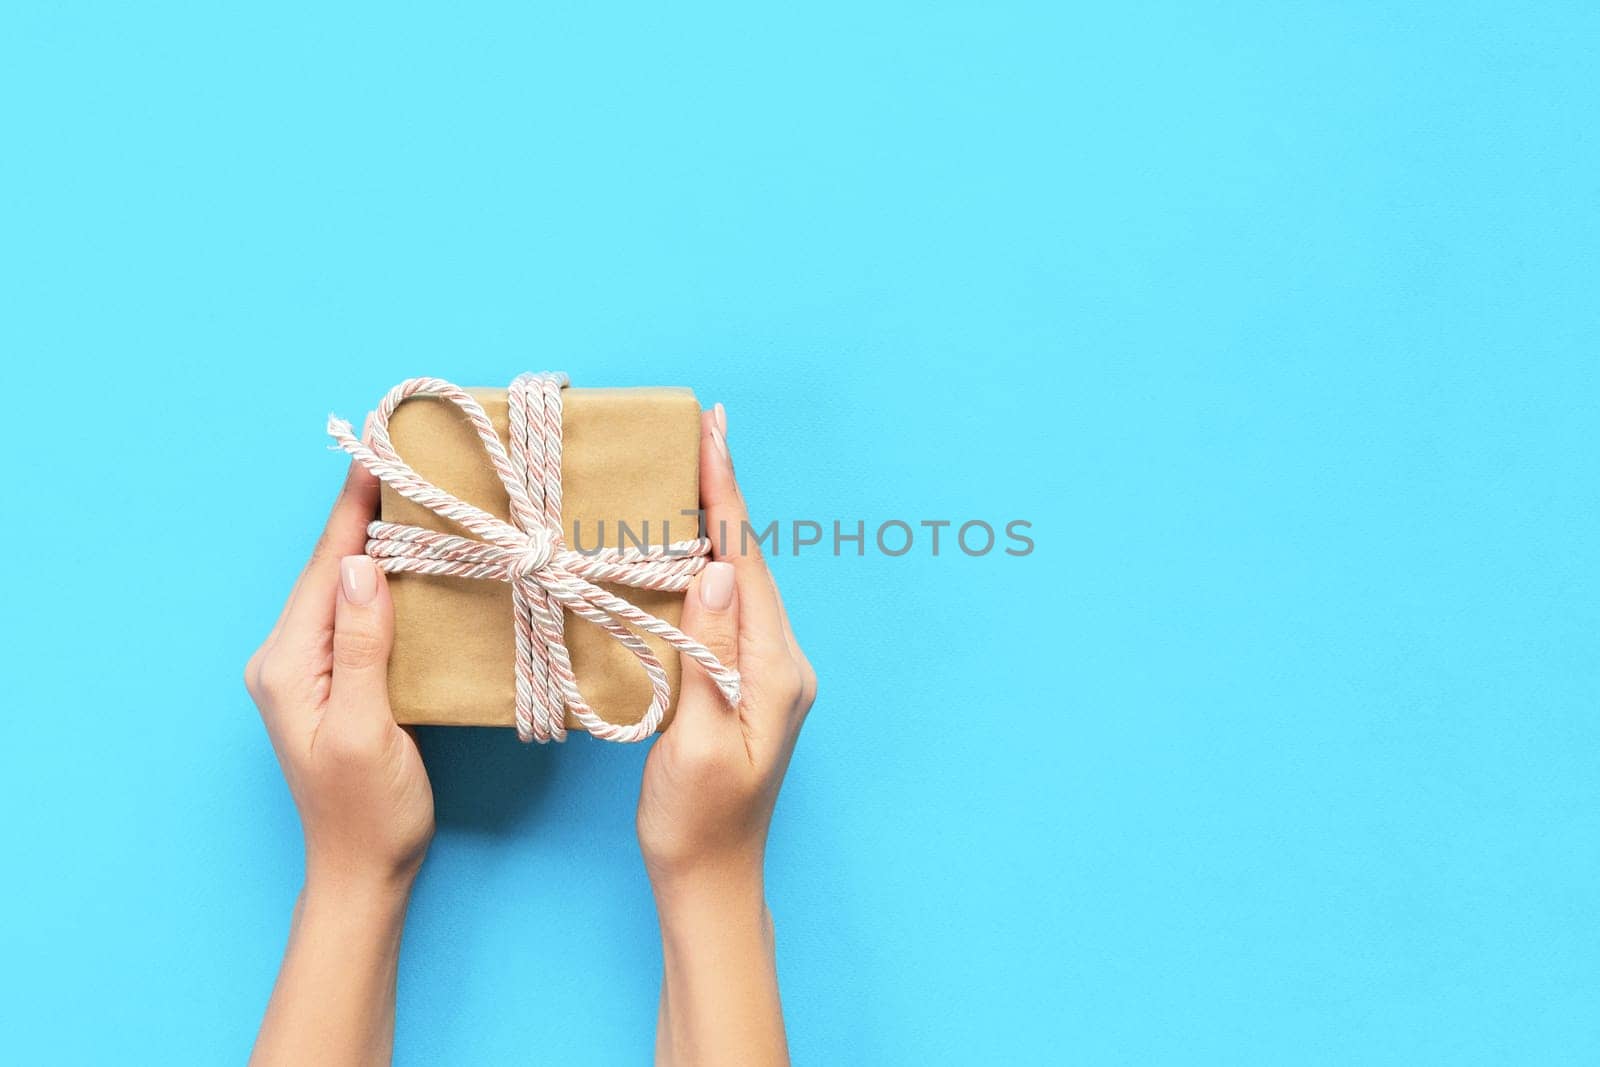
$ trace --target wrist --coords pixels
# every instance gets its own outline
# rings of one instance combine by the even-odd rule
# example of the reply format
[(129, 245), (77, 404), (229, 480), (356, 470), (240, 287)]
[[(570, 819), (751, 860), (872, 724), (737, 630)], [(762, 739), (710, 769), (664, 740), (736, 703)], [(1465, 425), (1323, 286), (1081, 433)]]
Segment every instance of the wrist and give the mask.
[(426, 854), (426, 842), (420, 850), (402, 856), (368, 852), (350, 847), (342, 839), (324, 840), (323, 836), (308, 833), (305, 842), (305, 878), (307, 885), (329, 893), (355, 896), (365, 899), (404, 897), (409, 894)]
[(319, 864), (309, 861), (300, 899), (301, 911), (351, 920), (382, 923), (403, 921), (414, 880), (414, 873), (373, 870)]
[(663, 875), (652, 872), (652, 884), (663, 935), (669, 942), (678, 934), (693, 939), (766, 929), (769, 921), (760, 864), (710, 864)]
[(648, 842), (641, 833), (641, 852), (656, 898), (698, 897), (742, 891), (755, 887), (759, 891), (763, 882), (765, 839), (736, 839), (710, 844), (679, 841), (665, 845)]

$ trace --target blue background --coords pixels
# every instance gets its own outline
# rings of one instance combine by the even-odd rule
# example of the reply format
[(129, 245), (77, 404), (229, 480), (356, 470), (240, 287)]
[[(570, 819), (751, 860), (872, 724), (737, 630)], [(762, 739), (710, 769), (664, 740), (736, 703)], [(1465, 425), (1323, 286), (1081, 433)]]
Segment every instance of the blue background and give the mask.
[[(1033, 521), (1033, 556), (782, 557), (776, 571), (823, 684), (776, 814), (768, 869), (792, 1045), (800, 1063), (1592, 1063), (1600, 1059), (1600, 748), (1596, 562), (1600, 21), (1590, 3), (1213, 3), (464, 8), (11, 3), (0, 17), (0, 349), (6, 370), (5, 738), (0, 743), (0, 1058), (12, 1062), (240, 1062), (275, 974), (300, 873), (298, 823), (239, 675), (318, 532), (343, 467), (321, 434), (329, 409), (358, 418), (391, 383), (417, 373), (493, 385), (526, 368), (560, 368), (589, 385), (681, 383), (729, 406), (733, 450), (757, 515), (780, 518)], [(643, 748), (521, 748), (508, 733), (435, 732), (426, 742), (442, 826), (416, 894), (403, 960), (397, 1058), (401, 1063), (639, 1063), (651, 1049), (660, 952), (631, 824)]]

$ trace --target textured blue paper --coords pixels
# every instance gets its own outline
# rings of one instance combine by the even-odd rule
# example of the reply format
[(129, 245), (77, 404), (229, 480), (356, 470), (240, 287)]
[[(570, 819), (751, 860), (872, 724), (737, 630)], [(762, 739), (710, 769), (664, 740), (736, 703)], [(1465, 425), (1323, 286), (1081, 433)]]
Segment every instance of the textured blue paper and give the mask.
[[(773, 826), (769, 872), (791, 1041), (800, 1063), (1593, 1063), (1600, 1059), (1600, 736), (1597, 675), (1597, 17), (1590, 3), (861, 4), (674, 8), (10, 2), (0, 14), (0, 349), (6, 368), (5, 736), (0, 741), (0, 1060), (13, 1063), (228, 1063), (244, 1059), (273, 977), (299, 876), (298, 823), (238, 674), (309, 549), (343, 470), (321, 435), (330, 408), (357, 419), (387, 386), (412, 373), (494, 385), (521, 369), (564, 368), (584, 385), (687, 384), (728, 406), (735, 459), (758, 514), (783, 519), (1032, 521), (1032, 556), (782, 557), (775, 569), (823, 683)], [(520, 748), (509, 735), (451, 732), (427, 739), (442, 827), (415, 899), (401, 976), (397, 1060), (403, 1064), (640, 1063), (651, 1050), (660, 954), (631, 822), (643, 748)]]

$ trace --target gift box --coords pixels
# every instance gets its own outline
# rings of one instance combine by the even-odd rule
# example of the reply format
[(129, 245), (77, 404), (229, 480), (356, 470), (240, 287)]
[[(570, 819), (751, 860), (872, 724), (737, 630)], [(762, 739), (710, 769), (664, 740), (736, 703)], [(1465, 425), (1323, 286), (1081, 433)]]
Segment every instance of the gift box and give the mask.
[[(570, 548), (633, 548), (641, 540), (657, 546), (698, 537), (700, 406), (692, 391), (684, 388), (566, 388), (561, 390), (561, 531)], [(510, 584), (417, 573), (389, 574), (395, 613), (395, 637), (389, 668), (390, 700), (397, 720), (405, 724), (515, 726), (515, 628)], [(395, 452), (425, 481), (504, 520), (512, 517), (507, 488), (464, 410), (442, 397), (418, 395), (402, 400), (388, 418), (388, 433)], [(566, 611), (563, 616), (564, 637), (579, 688), (593, 711), (612, 724), (638, 724), (651, 700), (652, 686), (634, 653), (603, 627)], [(381, 491), (381, 521), (463, 535), (461, 527), (399, 492), (386, 481)], [(684, 593), (598, 583), (601, 587), (673, 626), (678, 624)], [(509, 439), (508, 391), (504, 389), (470, 389), (504, 443)], [(676, 703), (680, 674), (679, 653), (664, 641), (636, 629), (664, 667), (672, 693), (663, 726)], [(581, 728), (569, 709), (565, 716), (568, 728)]]

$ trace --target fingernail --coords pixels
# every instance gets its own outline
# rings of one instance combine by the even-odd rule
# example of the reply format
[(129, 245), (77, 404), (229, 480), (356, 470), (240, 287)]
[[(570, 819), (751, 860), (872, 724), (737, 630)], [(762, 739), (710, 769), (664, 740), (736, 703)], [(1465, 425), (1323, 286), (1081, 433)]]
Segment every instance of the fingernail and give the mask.
[(709, 433), (714, 443), (723, 456), (731, 461), (731, 458), (726, 441), (721, 431), (714, 426)]
[(700, 578), (700, 595), (703, 605), (708, 609), (714, 611), (725, 611), (732, 602), (735, 584), (734, 567), (726, 562), (712, 562), (707, 565)]
[(343, 558), (340, 568), (342, 587), (346, 600), (355, 605), (365, 605), (373, 599), (377, 592), (378, 578), (377, 569), (373, 560), (365, 555), (354, 555)]
[(727, 420), (725, 408), (722, 403), (719, 402), (714, 405), (713, 411), (714, 419), (719, 430), (725, 435), (727, 432)]

